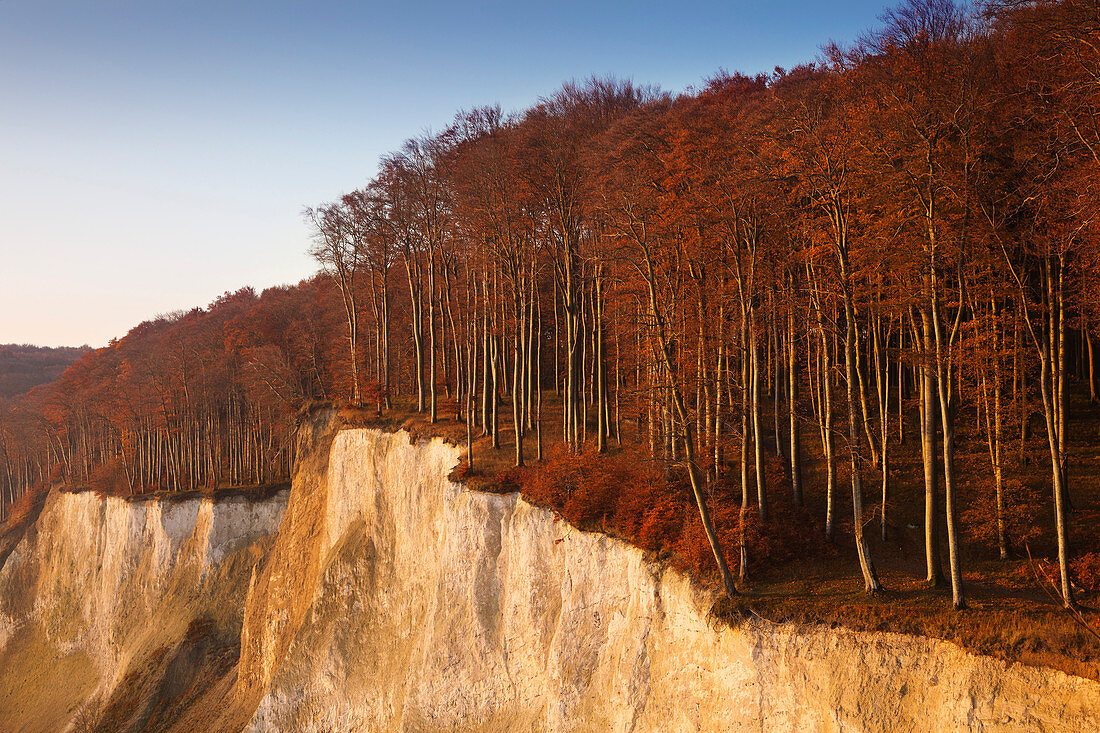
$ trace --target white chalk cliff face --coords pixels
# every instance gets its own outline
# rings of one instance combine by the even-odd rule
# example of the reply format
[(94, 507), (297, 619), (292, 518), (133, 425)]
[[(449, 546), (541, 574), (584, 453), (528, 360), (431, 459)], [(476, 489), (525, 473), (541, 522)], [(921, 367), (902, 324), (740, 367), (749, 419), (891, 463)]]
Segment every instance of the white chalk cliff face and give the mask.
[[(51, 493), (37, 521), (2, 564), (0, 571), (0, 730), (63, 731), (74, 715), (89, 706), (100, 707), (117, 694), (130, 695), (136, 672), (153, 677), (168, 668), (196, 620), (204, 634), (239, 634), (242, 606), (252, 569), (261, 557), (247, 548), (277, 529), (288, 497), (285, 491), (260, 501), (239, 497), (213, 501), (201, 498), (127, 501), (115, 498), (102, 499), (93, 493)], [(120, 725), (140, 729), (145, 720), (140, 709), (129, 715), (117, 705)], [(190, 673), (176, 660), (174, 673)]]
[[(708, 619), (709, 596), (693, 589), (680, 574), (649, 564), (639, 550), (603, 535), (583, 533), (517, 497), (472, 493), (446, 479), (461, 451), (439, 440), (411, 443), (408, 434), (337, 428), (337, 418), (323, 411), (303, 426), (293, 491), (272, 498), (130, 502), (56, 493), (0, 570), (0, 731), (127, 730), (220, 731), (795, 731), (1100, 730), (1100, 683), (969, 654), (950, 643), (895, 634), (873, 634), (749, 621), (734, 629)], [(82, 710), (95, 712), (93, 726), (81, 721)]]
[(255, 584), (242, 631), (241, 684), (260, 698), (247, 729), (255, 731), (606, 730), (612, 731), (807, 730), (1100, 730), (1100, 683), (972, 655), (949, 643), (895, 634), (871, 634), (752, 621), (733, 629), (707, 621), (708, 599), (695, 593), (681, 575), (648, 564), (639, 550), (605, 536), (580, 532), (517, 497), (472, 493), (445, 479), (460, 453), (440, 440), (410, 444), (408, 435), (358, 429), (341, 431), (332, 443), (324, 489), (307, 494), (296, 484), (272, 559), (295, 557), (300, 569)]

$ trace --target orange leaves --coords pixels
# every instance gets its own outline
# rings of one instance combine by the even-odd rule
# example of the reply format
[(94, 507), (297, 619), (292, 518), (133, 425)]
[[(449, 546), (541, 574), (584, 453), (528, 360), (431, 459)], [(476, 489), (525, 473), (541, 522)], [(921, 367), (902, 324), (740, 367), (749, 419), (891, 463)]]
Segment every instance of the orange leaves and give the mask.
[(1085, 590), (1092, 593), (1100, 592), (1100, 553), (1093, 552), (1085, 554), (1070, 563), (1077, 584)]
[(541, 465), (526, 472), (521, 485), (525, 498), (534, 503), (555, 508), (568, 521), (583, 528), (610, 531), (629, 538), (635, 537), (641, 529), (651, 508), (666, 498), (663, 478), (656, 466), (632, 450), (611, 454), (600, 454), (591, 450), (575, 453), (557, 445), (554, 451)]
[[(637, 448), (602, 455), (590, 450), (576, 453), (557, 447), (543, 464), (501, 477), (522, 491), (527, 501), (553, 509), (568, 521), (582, 529), (606, 532), (623, 538), (646, 551), (672, 560), (673, 565), (699, 579), (716, 579), (714, 559), (683, 471), (674, 470), (667, 476), (660, 466)], [(764, 526), (753, 511), (746, 516), (746, 535), (754, 572), (805, 558), (828, 557), (836, 552), (806, 510), (792, 506), (777, 489), (771, 509), (773, 518)], [(730, 562), (736, 562), (740, 539), (739, 502), (728, 486), (717, 486), (708, 503), (723, 551)]]

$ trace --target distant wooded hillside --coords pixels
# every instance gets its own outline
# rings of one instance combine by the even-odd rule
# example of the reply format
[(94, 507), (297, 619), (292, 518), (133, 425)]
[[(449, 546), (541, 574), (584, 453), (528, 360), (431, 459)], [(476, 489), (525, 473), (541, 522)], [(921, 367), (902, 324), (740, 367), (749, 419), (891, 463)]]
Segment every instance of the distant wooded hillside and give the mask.
[(23, 394), (36, 386), (53, 381), (82, 354), (89, 350), (88, 346), (51, 348), (20, 344), (0, 344), (0, 398), (9, 398)]

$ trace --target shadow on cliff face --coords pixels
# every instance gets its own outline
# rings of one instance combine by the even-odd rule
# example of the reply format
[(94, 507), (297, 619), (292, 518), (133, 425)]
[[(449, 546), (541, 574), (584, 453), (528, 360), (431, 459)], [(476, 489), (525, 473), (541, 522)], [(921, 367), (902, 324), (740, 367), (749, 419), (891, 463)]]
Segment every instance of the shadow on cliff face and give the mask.
[(162, 647), (133, 662), (122, 681), (105, 702), (91, 705), (89, 713), (77, 718), (77, 732), (150, 731), (166, 730), (209, 689), (234, 669), (239, 655), (239, 639), (224, 632), (212, 618), (206, 616), (192, 620), (185, 635), (174, 648)]
[[(317, 535), (323, 528), (314, 506), (324, 497), (330, 444), (343, 423), (333, 410), (318, 410), (301, 424), (293, 486), (311, 500), (291, 504), (277, 535), (262, 539), (224, 562), (217, 575), (203, 583), (198, 593), (186, 589), (197, 587), (183, 582), (167, 594), (162, 607), (179, 606), (172, 616), (185, 618), (195, 613), (184, 632), (173, 639), (160, 632), (142, 646), (147, 651), (133, 657), (123, 679), (107, 700), (92, 702), (77, 731), (240, 731), (251, 717), (268, 681), (263, 677), (284, 655), (312, 596), (305, 590), (314, 587), (318, 571), (317, 558), (302, 549), (319, 546)], [(274, 633), (268, 623), (273, 616), (291, 621)]]
[(193, 718), (182, 721), (173, 730), (239, 731), (247, 725), (309, 611), (318, 579), (323, 571), (321, 552), (328, 492), (329, 461), (332, 443), (336, 435), (346, 424), (346, 418), (333, 409), (321, 408), (310, 412), (299, 426), (296, 463), (293, 476), (291, 498), (279, 530), (261, 568), (254, 574), (245, 604), (239, 657), (233, 685), (214, 688), (196, 708), (220, 711), (216, 718)]
[[(115, 733), (125, 731), (166, 731), (195, 708), (211, 690), (227, 689), (235, 681), (240, 649), (242, 612), (249, 579), (271, 542), (262, 540), (227, 557), (222, 566), (199, 586), (181, 581), (169, 585), (155, 614), (121, 640), (121, 663), (113, 680), (101, 678), (92, 659), (80, 647), (69, 651), (57, 645), (33, 615), (13, 631), (7, 643), (0, 645), (0, 731), (72, 731), (76, 733)], [(208, 730), (204, 725), (182, 728), (189, 731)]]
[[(292, 497), (277, 534), (254, 547), (262, 557), (250, 574), (246, 596), (233, 610), (242, 615), (233, 640), (233, 660), (218, 661), (217, 650), (179, 648), (173, 675), (159, 675), (165, 685), (149, 693), (160, 695), (157, 716), (150, 716), (150, 727), (131, 730), (201, 731), (235, 733), (247, 726), (272, 676), (282, 661), (309, 608), (321, 570), (320, 538), (324, 530), (323, 509), (326, 499), (330, 449), (335, 436), (347, 421), (335, 410), (325, 408), (308, 412), (299, 426), (296, 463), (292, 483)], [(188, 659), (199, 659), (197, 666), (189, 667)], [(195, 640), (200, 647), (205, 641)]]
[[(85, 714), (76, 718), (75, 733), (112, 733), (126, 731), (207, 731), (211, 726), (205, 717), (233, 706), (227, 693), (236, 681), (241, 645), (242, 620), (248, 590), (274, 540), (270, 535), (228, 556), (212, 574), (199, 584), (181, 577), (167, 589), (159, 610), (146, 629), (137, 632), (127, 646), (133, 652), (125, 669), (119, 670), (120, 680), (107, 697), (88, 701)], [(197, 714), (201, 715), (199, 721), (180, 725)]]

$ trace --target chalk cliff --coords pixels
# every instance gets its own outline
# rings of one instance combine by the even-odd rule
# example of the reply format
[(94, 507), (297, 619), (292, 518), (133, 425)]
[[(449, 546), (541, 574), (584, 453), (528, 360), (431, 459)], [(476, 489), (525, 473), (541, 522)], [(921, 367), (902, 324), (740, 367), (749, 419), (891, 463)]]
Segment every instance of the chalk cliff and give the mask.
[[(649, 564), (639, 550), (606, 536), (581, 532), (517, 497), (472, 493), (446, 479), (460, 452), (439, 440), (411, 444), (407, 435), (346, 429), (333, 441), (325, 491), (291, 497), (290, 518), (297, 503), (308, 504), (315, 531), (300, 546), (287, 521), (278, 539), (290, 556), (305, 557), (317, 548), (319, 572), (308, 593), (309, 604), (297, 629), (280, 626), (269, 599), (302, 590), (270, 587), (266, 598), (251, 598), (245, 629), (256, 651), (242, 654), (242, 675), (253, 675), (266, 690), (248, 727), (254, 731), (287, 730), (608, 730), (631, 731), (716, 730), (1100, 730), (1100, 683), (968, 654), (950, 643), (895, 634), (869, 634), (750, 621), (731, 629), (707, 621), (708, 597), (695, 592), (681, 575)], [(259, 650), (283, 650), (282, 660)]]
[(263, 553), (256, 541), (276, 531), (289, 494), (285, 491), (262, 500), (237, 497), (213, 501), (197, 497), (130, 501), (99, 497), (93, 493), (51, 493), (36, 522), (0, 567), (0, 730), (58, 731), (82, 714), (111, 706), (115, 723), (138, 730), (183, 704), (201, 668), (229, 650), (232, 664), (249, 577)]
[[(95, 710), (97, 724), (110, 730), (341, 731), (623, 731), (772, 730), (785, 731), (1100, 730), (1100, 682), (968, 654), (950, 643), (923, 638), (746, 621), (734, 629), (708, 620), (709, 597), (673, 571), (653, 565), (636, 549), (606, 536), (581, 532), (515, 495), (476, 494), (446, 479), (461, 451), (439, 440), (412, 442), (407, 434), (367, 429), (336, 430), (331, 414), (302, 427), (302, 450), (290, 499), (125, 503), (84, 494), (55, 494), (0, 572), (0, 686), (21, 683), (63, 712), (13, 712), (16, 698), (0, 696), (0, 730), (80, 730), (80, 709)], [(63, 693), (51, 688), (63, 671), (73, 681)]]

